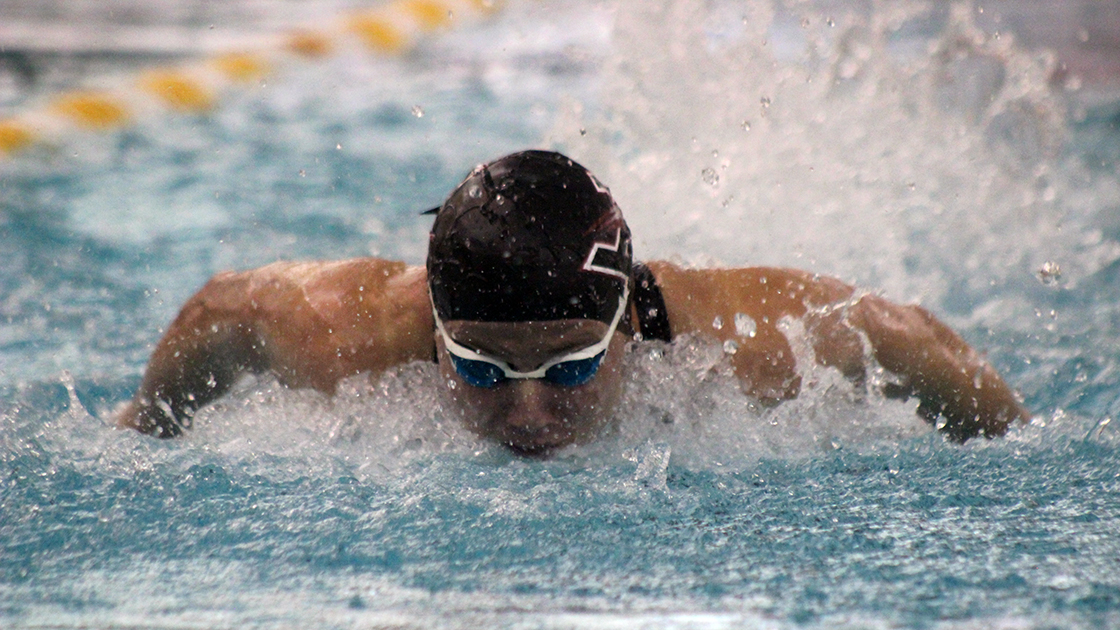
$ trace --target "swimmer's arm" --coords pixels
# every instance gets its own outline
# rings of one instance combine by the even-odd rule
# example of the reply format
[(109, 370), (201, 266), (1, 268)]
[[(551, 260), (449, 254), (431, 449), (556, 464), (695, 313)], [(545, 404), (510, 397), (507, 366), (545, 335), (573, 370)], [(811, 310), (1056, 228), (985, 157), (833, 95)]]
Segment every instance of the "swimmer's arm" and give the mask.
[(1011, 422), (1029, 422), (1030, 414), (991, 365), (959, 336), (925, 309), (914, 305), (897, 305), (874, 295), (864, 295), (848, 312), (848, 323), (866, 334), (878, 364), (901, 379), (895, 394), (918, 396), (920, 402), (918, 413), (935, 425), (939, 417), (943, 419), (942, 432), (959, 442), (981, 434), (988, 438), (1005, 434)]
[(154, 350), (138, 390), (131, 401), (116, 414), (117, 425), (163, 438), (179, 436), (194, 411), (225, 393), (242, 373), (261, 371), (267, 367), (268, 360), (254, 325), (254, 314), (248, 298), (249, 277), (236, 274), (218, 274), (187, 301)]
[[(898, 397), (916, 396), (920, 399), (919, 414), (932, 423), (943, 416), (942, 432), (959, 441), (982, 434), (989, 437), (1003, 434), (1012, 421), (1029, 419), (1029, 415), (994, 369), (957, 335), (928, 312), (916, 306), (900, 306), (873, 295), (857, 296), (853, 288), (839, 281), (789, 269), (763, 268), (686, 270), (669, 263), (651, 262), (650, 266), (663, 291), (674, 336), (687, 333), (699, 334), (735, 344), (736, 352), (729, 358), (747, 393), (767, 403), (797, 397), (801, 385), (794, 354), (780, 323), (787, 317), (802, 323), (817, 364), (836, 368), (848, 378), (858, 382), (865, 380), (867, 343), (876, 362), (900, 379), (886, 394)], [(745, 316), (749, 335), (742, 335), (736, 326), (736, 315)]]
[(157, 345), (136, 396), (117, 416), (117, 424), (161, 437), (178, 436), (194, 411), (224, 394), (245, 373), (271, 372), (286, 386), (314, 388), (331, 394), (340, 380), (362, 372), (376, 374), (407, 361), (431, 359), (434, 352), (431, 314), (424, 269), (373, 258), (331, 263), (279, 263), (248, 272), (219, 274), (190, 299)]

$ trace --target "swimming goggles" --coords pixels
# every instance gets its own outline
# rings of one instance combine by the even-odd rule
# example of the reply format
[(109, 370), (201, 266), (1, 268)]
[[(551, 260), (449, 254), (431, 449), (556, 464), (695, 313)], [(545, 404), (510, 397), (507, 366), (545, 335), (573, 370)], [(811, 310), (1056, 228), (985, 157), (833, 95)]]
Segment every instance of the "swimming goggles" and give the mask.
[(585, 384), (595, 376), (605, 356), (607, 349), (628, 305), (628, 286), (620, 298), (619, 306), (605, 336), (602, 340), (588, 347), (549, 360), (533, 371), (523, 372), (515, 370), (505, 361), (484, 355), (461, 345), (454, 341), (446, 331), (438, 315), (433, 308), (436, 327), (443, 340), (455, 370), (464, 381), (474, 387), (491, 388), (508, 379), (543, 379), (553, 384), (572, 387)]

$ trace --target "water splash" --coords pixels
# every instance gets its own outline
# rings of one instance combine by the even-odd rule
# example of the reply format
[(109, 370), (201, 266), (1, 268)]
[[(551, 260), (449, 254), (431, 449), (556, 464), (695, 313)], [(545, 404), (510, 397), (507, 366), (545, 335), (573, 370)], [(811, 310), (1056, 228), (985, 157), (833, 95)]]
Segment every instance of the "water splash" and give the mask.
[[(1028, 291), (1041, 262), (1061, 254), (1067, 279), (1088, 277), (1120, 257), (1120, 247), (1096, 226), (1100, 207), (1120, 203), (1116, 177), (1092, 173), (1065, 153), (1066, 95), (1053, 85), (1054, 55), (1020, 49), (1011, 35), (989, 36), (974, 25), (969, 5), (897, 3), (815, 9), (813, 4), (759, 0), (744, 3), (663, 0), (620, 2), (601, 106), (575, 106), (555, 123), (552, 139), (596, 170), (611, 187), (633, 226), (637, 253), (647, 258), (680, 256), (687, 262), (802, 266), (885, 290), (891, 297), (974, 309), (1000, 288)], [(709, 177), (689, 177), (687, 173), (713, 173), (710, 152), (719, 154), (718, 191)], [(577, 128), (598, 130), (581, 136)]]

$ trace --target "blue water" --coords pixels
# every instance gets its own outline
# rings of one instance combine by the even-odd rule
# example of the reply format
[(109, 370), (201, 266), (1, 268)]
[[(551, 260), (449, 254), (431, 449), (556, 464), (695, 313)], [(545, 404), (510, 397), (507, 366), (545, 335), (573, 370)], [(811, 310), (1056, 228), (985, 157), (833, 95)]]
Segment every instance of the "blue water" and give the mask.
[[(408, 59), (383, 61), (347, 56), (309, 67), (291, 66), (264, 85), (229, 96), (215, 115), (199, 118), (154, 117), (113, 136), (82, 138), (1, 167), (0, 204), (0, 626), (17, 628), (722, 627), (1120, 627), (1120, 338), (1118, 334), (1120, 100), (1053, 93), (1030, 69), (1038, 53), (989, 41), (1018, 82), (950, 81), (922, 50), (954, 28), (945, 12), (913, 17), (876, 48), (871, 16), (773, 11), (768, 3), (513, 5), (491, 22), (442, 37)], [(635, 373), (617, 426), (594, 445), (572, 449), (549, 461), (524, 461), (470, 436), (442, 415), (433, 365), (406, 365), (376, 382), (352, 378), (333, 399), (252, 379), (200, 414), (186, 439), (164, 442), (110, 428), (109, 411), (132, 394), (158, 334), (185, 299), (216, 271), (287, 260), (372, 255), (422, 262), (429, 220), (417, 213), (438, 203), (473, 164), (525, 146), (561, 147), (592, 166), (615, 191), (637, 235), (638, 255), (706, 264), (788, 264), (829, 273), (931, 308), (987, 354), (1038, 417), (1002, 439), (950, 445), (914, 418), (913, 405), (862, 395), (826, 369), (806, 373), (807, 394), (775, 409), (759, 409), (738, 392), (718, 349), (687, 339), (673, 347), (635, 346), (626, 358)], [(1036, 272), (1046, 260), (1062, 264), (1062, 278), (1044, 284)], [(949, 70), (984, 67), (986, 56), (962, 54)], [(914, 77), (915, 97), (889, 88), (900, 77)], [(985, 111), (975, 94), (1009, 106)], [(653, 20), (652, 11), (699, 19)], [(825, 74), (843, 79), (816, 92)]]

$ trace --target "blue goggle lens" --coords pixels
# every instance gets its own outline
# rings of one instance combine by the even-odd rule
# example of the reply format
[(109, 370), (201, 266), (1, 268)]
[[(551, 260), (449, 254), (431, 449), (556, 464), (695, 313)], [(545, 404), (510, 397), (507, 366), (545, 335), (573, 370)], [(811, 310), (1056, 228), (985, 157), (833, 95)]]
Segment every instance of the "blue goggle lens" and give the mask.
[[(575, 387), (589, 382), (598, 371), (606, 352), (606, 350), (593, 357), (561, 362), (549, 368), (543, 378), (551, 383), (563, 386)], [(507, 379), (504, 370), (498, 365), (484, 361), (463, 358), (449, 353), (452, 364), (457, 373), (469, 385), (482, 388), (492, 388)]]
[(497, 365), (483, 361), (462, 358), (453, 354), (449, 354), (454, 369), (465, 382), (471, 386), (483, 388), (491, 388), (495, 386), (506, 378), (502, 369)]
[(587, 383), (597, 372), (605, 355), (605, 351), (592, 357), (562, 362), (551, 367), (547, 370), (544, 378), (548, 381), (557, 385), (574, 387)]

